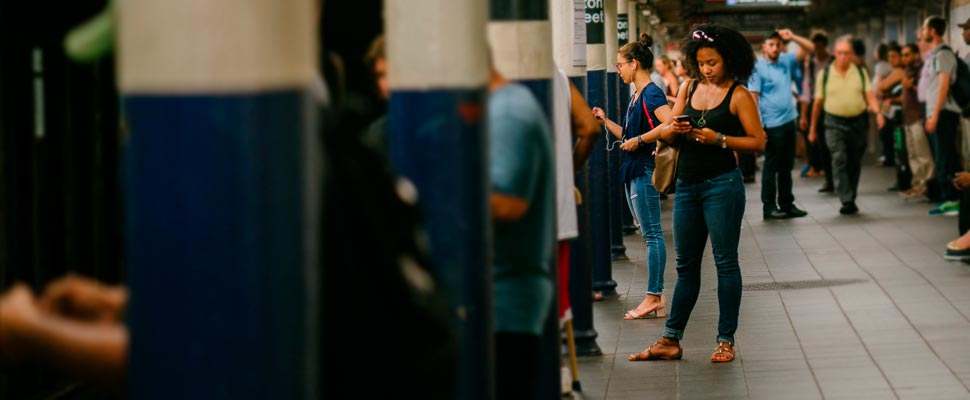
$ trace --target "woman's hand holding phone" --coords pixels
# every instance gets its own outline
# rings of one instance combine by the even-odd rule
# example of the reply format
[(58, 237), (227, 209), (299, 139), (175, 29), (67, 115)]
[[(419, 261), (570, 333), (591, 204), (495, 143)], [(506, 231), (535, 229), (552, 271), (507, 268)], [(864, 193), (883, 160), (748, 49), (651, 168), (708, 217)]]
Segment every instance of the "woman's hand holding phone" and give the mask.
[(680, 115), (674, 117), (672, 125), (674, 133), (681, 134), (689, 134), (693, 128), (693, 123), (690, 117), (686, 115)]

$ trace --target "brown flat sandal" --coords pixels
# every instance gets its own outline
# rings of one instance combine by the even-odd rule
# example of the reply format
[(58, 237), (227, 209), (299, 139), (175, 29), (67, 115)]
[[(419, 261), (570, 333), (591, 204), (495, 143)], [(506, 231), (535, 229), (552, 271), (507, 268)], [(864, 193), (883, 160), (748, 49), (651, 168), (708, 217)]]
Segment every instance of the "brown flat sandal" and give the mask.
[(717, 363), (730, 362), (734, 360), (735, 354), (733, 346), (729, 343), (725, 342), (718, 342), (718, 344), (710, 359), (711, 363)]
[(661, 341), (658, 341), (640, 353), (631, 354), (628, 359), (630, 361), (642, 361), (665, 360), (677, 360), (681, 359), (683, 355), (683, 349), (676, 343), (677, 351), (674, 355), (653, 353), (651, 350), (654, 346), (661, 345)]

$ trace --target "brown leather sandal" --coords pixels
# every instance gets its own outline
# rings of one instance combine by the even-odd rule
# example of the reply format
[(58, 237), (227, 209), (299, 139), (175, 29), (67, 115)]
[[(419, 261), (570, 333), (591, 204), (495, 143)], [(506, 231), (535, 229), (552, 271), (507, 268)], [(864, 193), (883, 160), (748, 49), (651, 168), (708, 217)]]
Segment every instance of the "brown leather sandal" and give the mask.
[[(679, 342), (665, 338), (661, 339), (640, 353), (631, 354), (628, 359), (630, 361), (642, 361), (665, 360), (678, 360), (682, 358), (683, 354), (683, 349), (679, 346)], [(675, 346), (677, 349), (676, 353), (672, 354), (664, 354), (651, 350), (658, 345), (666, 347), (670, 347)]]
[(718, 363), (729, 362), (733, 361), (735, 356), (735, 352), (732, 344), (725, 342), (718, 342), (718, 344), (710, 359), (711, 363)]

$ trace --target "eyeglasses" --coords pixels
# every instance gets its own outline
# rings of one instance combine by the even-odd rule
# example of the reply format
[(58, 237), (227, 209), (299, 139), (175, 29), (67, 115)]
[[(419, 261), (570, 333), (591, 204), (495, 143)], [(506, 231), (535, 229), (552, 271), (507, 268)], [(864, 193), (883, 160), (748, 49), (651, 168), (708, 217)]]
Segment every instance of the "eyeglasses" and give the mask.
[(706, 41), (714, 43), (714, 39), (705, 32), (701, 30), (696, 30), (692, 32), (691, 36), (694, 41), (706, 40)]
[(615, 66), (617, 70), (619, 70), (621, 65), (623, 65), (628, 64), (634, 62), (632, 61), (626, 61), (628, 62), (616, 63)]

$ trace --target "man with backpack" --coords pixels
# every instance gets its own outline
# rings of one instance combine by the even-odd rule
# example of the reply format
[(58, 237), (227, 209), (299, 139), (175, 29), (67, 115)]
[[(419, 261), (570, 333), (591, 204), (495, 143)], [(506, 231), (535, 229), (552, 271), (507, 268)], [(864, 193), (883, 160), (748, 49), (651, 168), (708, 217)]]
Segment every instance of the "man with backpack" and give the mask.
[(927, 42), (927, 47), (931, 49), (921, 72), (920, 87), (919, 93), (923, 93), (926, 107), (925, 129), (929, 136), (936, 164), (936, 185), (939, 190), (938, 199), (931, 190), (931, 200), (939, 201), (938, 206), (929, 211), (929, 215), (955, 215), (959, 213), (959, 192), (950, 184), (959, 168), (959, 157), (956, 144), (956, 135), (959, 124), (961, 110), (954, 98), (952, 91), (952, 85), (957, 82), (958, 60), (954, 52), (944, 44), (942, 35), (946, 34), (946, 22), (941, 16), (931, 16), (926, 19), (921, 28), (921, 37)]
[(866, 147), (866, 137), (869, 122), (867, 112), (877, 113), (877, 123), (881, 127), (884, 122), (874, 95), (870, 88), (870, 80), (865, 70), (852, 62), (854, 57), (850, 37), (841, 37), (834, 44), (835, 59), (828, 67), (818, 72), (815, 80), (822, 85), (816, 85), (809, 138), (814, 143), (818, 138), (818, 121), (824, 109), (824, 126), (827, 144), (832, 156), (833, 174), (842, 206), (839, 211), (843, 215), (856, 214), (859, 210), (855, 202), (861, 170), (861, 160)]

